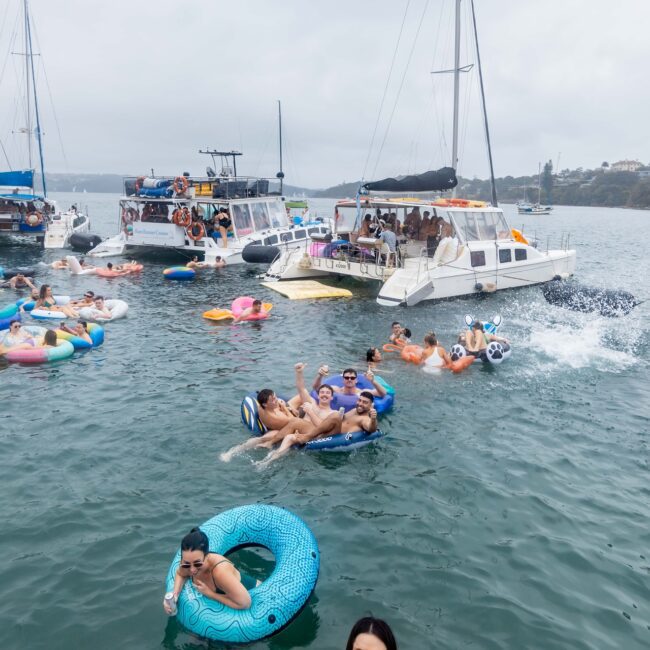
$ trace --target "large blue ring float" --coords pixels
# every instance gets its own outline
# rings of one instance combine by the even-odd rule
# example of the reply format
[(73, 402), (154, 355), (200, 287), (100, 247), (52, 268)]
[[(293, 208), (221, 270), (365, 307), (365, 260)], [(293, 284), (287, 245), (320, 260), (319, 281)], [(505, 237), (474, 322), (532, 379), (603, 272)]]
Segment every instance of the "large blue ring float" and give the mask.
[[(363, 431), (342, 433), (313, 440), (300, 447), (306, 451), (327, 451), (334, 452), (349, 451), (364, 446), (381, 438), (384, 434), (381, 430), (377, 430), (369, 434)], [(254, 393), (249, 393), (244, 398), (241, 405), (241, 419), (245, 426), (256, 436), (260, 436), (268, 431), (259, 418), (259, 404)]]
[[(375, 376), (375, 381), (381, 385), (386, 389), (387, 393), (384, 397), (379, 397), (375, 396), (373, 404), (378, 414), (385, 413), (393, 407), (395, 390), (379, 376)], [(347, 395), (336, 392), (330, 408), (337, 410), (343, 407), (346, 412), (351, 410), (356, 407), (357, 399), (357, 395)], [(345, 383), (341, 374), (323, 378), (322, 383), (330, 385), (334, 387), (342, 388)], [(357, 377), (356, 388), (363, 390), (375, 390), (373, 384), (363, 375), (359, 374)], [(311, 395), (316, 399), (318, 398), (317, 391), (312, 390)]]
[[(258, 546), (266, 548), (274, 554), (276, 563), (271, 576), (249, 591), (252, 602), (248, 610), (236, 610), (204, 596), (194, 588), (190, 580), (185, 583), (177, 602), (177, 617), (180, 623), (191, 632), (212, 640), (236, 643), (250, 643), (279, 632), (297, 616), (314, 590), (319, 573), (320, 555), (316, 539), (308, 527), (300, 518), (287, 510), (276, 506), (258, 504), (238, 507), (219, 514), (199, 527), (208, 536), (210, 552), (226, 555), (242, 548)], [(179, 548), (172, 562), (166, 578), (166, 591), (173, 590), (174, 578), (182, 556)]]

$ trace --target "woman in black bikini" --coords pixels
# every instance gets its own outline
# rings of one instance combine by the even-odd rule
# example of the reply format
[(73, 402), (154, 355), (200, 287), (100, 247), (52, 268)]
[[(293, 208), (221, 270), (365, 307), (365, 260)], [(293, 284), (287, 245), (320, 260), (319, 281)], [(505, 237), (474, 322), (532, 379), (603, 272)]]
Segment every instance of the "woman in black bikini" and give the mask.
[[(181, 543), (181, 561), (176, 573), (173, 589), (174, 596), (176, 601), (185, 583), (188, 579), (192, 581), (194, 588), (205, 596), (234, 609), (244, 610), (251, 607), (251, 597), (248, 590), (256, 586), (257, 581), (241, 574), (229, 560), (223, 556), (209, 551), (209, 541), (207, 535), (198, 528), (194, 528), (183, 539)], [(171, 613), (168, 604), (164, 601), (163, 606), (167, 614)]]
[(227, 234), (232, 225), (232, 222), (230, 218), (228, 213), (227, 208), (221, 208), (217, 215), (217, 223), (222, 239), (222, 244), (223, 248), (227, 248)]

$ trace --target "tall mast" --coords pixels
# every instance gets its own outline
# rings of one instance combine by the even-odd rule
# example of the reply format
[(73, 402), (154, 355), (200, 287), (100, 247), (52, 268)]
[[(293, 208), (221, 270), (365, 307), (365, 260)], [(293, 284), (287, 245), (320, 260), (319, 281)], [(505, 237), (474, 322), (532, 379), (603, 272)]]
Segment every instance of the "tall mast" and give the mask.
[(539, 162), (538, 165), (538, 200), (537, 204), (541, 206), (541, 162)]
[[(36, 84), (31, 35), (31, 30), (28, 11), (28, 0), (24, 0), (26, 37), (26, 47), (27, 53), (26, 60), (28, 61), (31, 72), (32, 87), (34, 95), (34, 107), (36, 123), (36, 135), (38, 144), (41, 174), (44, 199), (47, 195), (42, 138), (38, 101), (36, 90)], [(31, 125), (29, 122), (30, 154), (30, 168), (31, 166)], [(27, 94), (29, 99), (29, 87)]]
[[(461, 0), (456, 0), (455, 23), (455, 47), (454, 70), (454, 100), (453, 123), (452, 156), (451, 166), (455, 170), (457, 169), (458, 157), (459, 103), (460, 67), (460, 16)], [(453, 191), (453, 196), (456, 197), (456, 187)]]
[(281, 107), (281, 103), (278, 99), (278, 110), (279, 132), (279, 154), (280, 170), (276, 176), (280, 181), (280, 195), (284, 194), (283, 193), (283, 181), (284, 177), (283, 168), (283, 160), (282, 137), (282, 126)]
[(478, 68), (481, 94), (484, 122), (490, 172), (492, 203), (494, 207), (498, 206), (496, 187), (494, 172), (490, 138), (483, 80), (477, 29), (474, 0), (471, 0), (472, 16), (476, 50)]
[(28, 167), (32, 169), (32, 145), (31, 140), (32, 136), (31, 113), (31, 96), (30, 85), (31, 87), (30, 72), (29, 45), (29, 20), (27, 0), (23, 0), (24, 18), (24, 32), (25, 54), (25, 81), (26, 113), (26, 127), (28, 154)]

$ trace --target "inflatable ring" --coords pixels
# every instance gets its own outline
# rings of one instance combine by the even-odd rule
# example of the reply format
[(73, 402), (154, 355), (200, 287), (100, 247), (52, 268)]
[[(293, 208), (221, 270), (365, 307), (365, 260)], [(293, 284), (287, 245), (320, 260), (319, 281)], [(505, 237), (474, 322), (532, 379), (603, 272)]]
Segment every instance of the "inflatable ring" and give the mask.
[(186, 228), (186, 233), (189, 238), (194, 241), (198, 241), (202, 239), (206, 235), (206, 231), (203, 223), (199, 222), (193, 222)]
[[(245, 610), (235, 610), (200, 594), (188, 579), (179, 595), (177, 619), (188, 630), (207, 639), (231, 643), (250, 643), (275, 634), (291, 622), (303, 608), (315, 587), (319, 571), (320, 556), (317, 542), (311, 531), (301, 519), (286, 509), (266, 504), (258, 504), (238, 507), (219, 514), (199, 527), (208, 536), (210, 551), (223, 555), (248, 547), (265, 547), (274, 554), (276, 562), (272, 575), (250, 591), (252, 606)], [(166, 591), (173, 590), (174, 578), (182, 556), (179, 548), (172, 562), (166, 578)]]
[[(375, 380), (379, 383), (387, 390), (387, 394), (383, 397), (374, 397), (373, 405), (378, 414), (383, 414), (392, 408), (394, 401), (394, 389), (387, 384), (382, 378), (375, 376)], [(351, 410), (356, 407), (358, 395), (349, 395), (341, 393), (335, 393), (334, 397), (331, 404), (331, 408), (335, 410), (340, 408), (344, 408), (346, 412)], [(375, 390), (374, 385), (363, 375), (357, 375), (356, 388), (363, 390)], [(335, 375), (335, 376), (323, 378), (322, 383), (335, 387), (342, 388), (344, 383), (342, 375)], [(310, 394), (314, 399), (318, 399), (317, 390), (312, 390)]]
[(423, 348), (418, 345), (410, 345), (406, 345), (401, 348), (400, 355), (402, 359), (408, 362), (420, 365), (418, 364), (422, 363)]
[(70, 342), (75, 350), (87, 349), (100, 346), (104, 341), (104, 329), (95, 323), (88, 323), (87, 328), (88, 333), (92, 341), (92, 344), (80, 337), (65, 331), (59, 329), (55, 330), (59, 340), (65, 340)]
[(93, 307), (84, 307), (79, 310), (80, 317), (86, 320), (90, 320), (102, 322), (117, 320), (125, 317), (128, 311), (129, 306), (125, 301), (117, 299), (109, 299), (104, 301), (105, 306), (111, 314), (111, 318), (102, 317), (100, 311)]
[(27, 349), (10, 350), (4, 355), (8, 361), (18, 363), (37, 363), (50, 362), (64, 359), (70, 357), (74, 352), (74, 348), (71, 342), (64, 340), (58, 340), (56, 347), (48, 348), (42, 347), (38, 347)]
[(8, 305), (0, 310), (0, 331), (5, 329), (9, 329), (11, 322), (16, 321), (20, 321), (21, 319), (18, 307), (15, 303), (11, 303), (13, 304)]
[[(313, 440), (301, 446), (296, 446), (305, 451), (325, 451), (336, 452), (351, 451), (376, 441), (385, 434), (378, 430), (369, 434), (363, 431), (343, 433)], [(256, 436), (260, 436), (266, 433), (267, 429), (259, 417), (259, 404), (254, 393), (249, 393), (244, 398), (241, 405), (241, 419), (245, 426)]]
[(173, 180), (173, 185), (174, 191), (178, 194), (184, 194), (189, 187), (189, 183), (188, 179), (184, 176), (178, 176)]
[[(255, 298), (248, 296), (240, 296), (231, 303), (231, 312), (234, 317), (239, 317), (245, 309), (252, 307)], [(268, 318), (270, 309), (266, 309), (266, 303), (261, 306), (263, 310), (257, 314), (251, 314), (243, 319), (241, 319), (247, 321), (262, 320)]]
[(182, 209), (179, 207), (174, 210), (172, 214), (172, 222), (176, 225), (185, 228), (189, 226), (191, 222), (191, 216), (189, 212), (186, 207)]
[(170, 267), (163, 270), (163, 274), (165, 279), (176, 280), (189, 280), (193, 279), (196, 275), (196, 271), (194, 269), (182, 266), (177, 266), (173, 267)]
[(26, 215), (24, 220), (27, 225), (31, 227), (35, 227), (40, 226), (43, 222), (43, 216), (40, 211), (36, 210), (36, 211), (31, 212)]
[(14, 268), (7, 268), (3, 269), (3, 279), (7, 280), (12, 278), (19, 274), (21, 274), (27, 277), (33, 277), (36, 273), (36, 269), (29, 267), (16, 267)]

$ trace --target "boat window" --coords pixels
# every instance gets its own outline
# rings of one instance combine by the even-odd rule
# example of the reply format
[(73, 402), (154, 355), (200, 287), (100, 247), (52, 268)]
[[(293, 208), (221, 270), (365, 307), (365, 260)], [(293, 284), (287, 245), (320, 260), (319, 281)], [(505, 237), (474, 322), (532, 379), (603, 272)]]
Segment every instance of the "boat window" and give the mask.
[(512, 261), (512, 256), (511, 249), (506, 249), (502, 248), (500, 249), (499, 250), (499, 262), (502, 263), (508, 263)]
[(527, 259), (527, 253), (526, 249), (521, 248), (517, 248), (516, 250), (515, 248), (515, 260), (518, 261), (523, 261)]
[(492, 213), (494, 218), (497, 238), (502, 239), (507, 239), (511, 238), (510, 229), (506, 220), (502, 212), (501, 211)]
[(322, 231), (322, 229), (316, 228), (309, 228), (308, 230), (308, 234), (311, 235), (315, 233), (323, 232)]
[(250, 206), (252, 211), (254, 226), (256, 231), (264, 230), (270, 228), (270, 222), (268, 208), (265, 203), (254, 203)]
[(264, 240), (264, 244), (268, 246), (274, 245), (278, 243), (278, 236), (276, 235), (272, 235)]
[(494, 214), (490, 212), (475, 212), (478, 229), (479, 240), (488, 240), (495, 239), (496, 235), (496, 228)]
[(487, 265), (486, 264), (485, 251), (471, 251), (470, 255), (471, 257), (471, 263), (472, 267), (483, 266)]
[(303, 228), (302, 230), (298, 230), (294, 231), (294, 238), (297, 239), (302, 239), (306, 238), (306, 232)]
[(281, 239), (283, 242), (292, 241), (293, 237), (291, 232), (285, 232), (280, 235)]
[(238, 236), (244, 236), (253, 232), (253, 224), (248, 205), (244, 204), (233, 204), (231, 207), (231, 216)]
[(278, 227), (286, 227), (288, 224), (287, 214), (282, 201), (274, 201), (266, 203), (270, 219), (271, 227), (275, 228)]
[(460, 232), (465, 241), (474, 241), (479, 239), (475, 217), (475, 213), (467, 212), (453, 212), (455, 213), (450, 213), (456, 226), (456, 230)]

